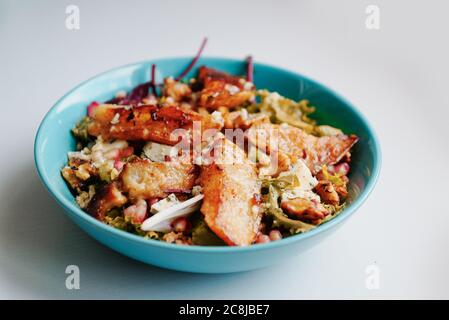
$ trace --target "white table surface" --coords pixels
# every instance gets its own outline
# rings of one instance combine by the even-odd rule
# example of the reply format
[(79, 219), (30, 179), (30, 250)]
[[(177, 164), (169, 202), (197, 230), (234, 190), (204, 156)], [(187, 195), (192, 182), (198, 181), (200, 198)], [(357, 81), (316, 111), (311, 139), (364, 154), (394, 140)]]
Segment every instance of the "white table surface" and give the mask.
[[(449, 5), (443, 1), (422, 1), (418, 4), (405, 1), (286, 1), (281, 4), (276, 1), (120, 1), (0, 1), (0, 107), (2, 112), (0, 169), (0, 298), (190, 298), (194, 299), (221, 298), (299, 299), (316, 298), (449, 298), (449, 210), (445, 201), (449, 199), (448, 150), (449, 91), (448, 87), (449, 49), (447, 38)], [(38, 180), (33, 161), (33, 140), (39, 123), (52, 104), (67, 91), (85, 79), (113, 67), (150, 58), (193, 54), (204, 36), (209, 36), (210, 41), (204, 54), (243, 58), (250, 53), (259, 61), (282, 66), (319, 80), (338, 91), (358, 106), (371, 122), (380, 137), (383, 155), (383, 168), (377, 187), (362, 208), (338, 230), (313, 249), (276, 266), (258, 271), (224, 275), (201, 275), (166, 271), (131, 260), (102, 246), (85, 234), (66, 217)], [(65, 28), (65, 7), (74, 3), (80, 7), (80, 31), (70, 31)], [(380, 7), (380, 30), (367, 30), (365, 26), (365, 9), (370, 3)], [(70, 264), (78, 265), (81, 273), (81, 290), (67, 290), (65, 268)], [(366, 285), (366, 267), (375, 263), (380, 271), (380, 288), (371, 291)]]

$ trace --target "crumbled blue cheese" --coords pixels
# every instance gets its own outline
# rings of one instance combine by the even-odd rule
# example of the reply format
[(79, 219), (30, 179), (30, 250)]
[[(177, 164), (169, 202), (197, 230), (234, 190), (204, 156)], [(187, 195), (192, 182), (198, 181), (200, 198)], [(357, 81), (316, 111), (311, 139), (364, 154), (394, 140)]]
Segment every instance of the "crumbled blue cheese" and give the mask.
[(254, 88), (254, 84), (252, 82), (245, 80), (247, 79), (241, 78), (239, 80), (240, 85), (241, 83), (243, 87), (243, 90), (248, 91), (252, 90)]
[(112, 124), (118, 124), (119, 122), (120, 114), (118, 113), (116, 113), (113, 118), (110, 122)]
[(228, 91), (230, 95), (234, 95), (238, 93), (239, 91), (240, 93), (240, 89), (237, 86), (229, 84), (226, 84), (224, 89)]
[(165, 162), (167, 156), (171, 158), (172, 158), (176, 157), (177, 151), (176, 153), (176, 148), (175, 148), (171, 146), (161, 144), (153, 142), (147, 142), (143, 148), (144, 157), (145, 156), (149, 159), (154, 162)]
[(283, 172), (278, 176), (281, 177), (293, 174), (297, 176), (300, 185), (290, 190), (287, 190), (282, 193), (282, 201), (289, 200), (287, 199), (301, 198), (320, 201), (320, 197), (312, 191), (314, 187), (318, 184), (318, 180), (314, 177), (311, 172), (307, 166), (302, 160), (298, 160), (298, 162), (293, 166), (291, 170), (286, 172)]
[(313, 176), (311, 172), (307, 166), (302, 160), (298, 160), (296, 164), (293, 166), (291, 170), (286, 172), (283, 172), (278, 176), (281, 177), (288, 175), (294, 174), (298, 177), (299, 183), (300, 183), (299, 188), (303, 190), (311, 190), (318, 184), (318, 180), (314, 177)]
[(254, 86), (255, 85), (251, 82), (247, 81), (244, 84), (243, 89), (247, 91), (250, 91)]
[(170, 194), (169, 196), (155, 203), (151, 206), (150, 211), (153, 214), (155, 214), (172, 206), (176, 204), (180, 203), (175, 194)]
[(224, 119), (221, 112), (219, 111), (215, 111), (211, 114), (212, 120), (212, 121), (220, 125), (220, 126), (224, 126)]

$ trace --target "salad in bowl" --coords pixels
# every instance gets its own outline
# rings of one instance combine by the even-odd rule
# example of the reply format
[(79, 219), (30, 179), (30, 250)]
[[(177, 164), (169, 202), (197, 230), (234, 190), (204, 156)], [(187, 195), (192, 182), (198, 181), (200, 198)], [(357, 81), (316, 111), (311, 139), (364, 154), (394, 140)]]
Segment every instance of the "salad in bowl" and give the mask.
[(200, 66), (193, 76), (186, 76), (197, 61), (198, 55), (184, 72), (167, 76), (158, 84), (155, 78), (157, 64), (151, 64), (151, 79), (138, 85), (128, 92), (118, 91), (113, 98), (106, 101), (93, 101), (85, 106), (85, 114), (73, 128), (68, 128), (76, 140), (76, 147), (69, 152), (61, 173), (76, 200), (77, 205), (87, 214), (107, 225), (148, 239), (188, 246), (247, 246), (277, 241), (296, 234), (307, 233), (337, 217), (346, 204), (351, 166), (351, 150), (360, 139), (354, 134), (315, 120), (314, 102), (304, 99), (296, 101), (258, 85), (254, 78), (254, 66), (251, 58), (246, 60), (246, 74), (233, 74), (205, 65)]

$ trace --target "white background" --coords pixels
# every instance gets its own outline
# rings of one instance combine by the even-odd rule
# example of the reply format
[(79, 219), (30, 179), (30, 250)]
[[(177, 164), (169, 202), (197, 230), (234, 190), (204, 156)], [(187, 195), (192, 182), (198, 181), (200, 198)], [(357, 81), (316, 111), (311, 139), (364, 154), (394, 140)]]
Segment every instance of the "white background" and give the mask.
[[(223, 298), (297, 299), (317, 298), (449, 298), (449, 221), (448, 150), (449, 88), (448, 3), (444, 1), (232, 1), (0, 1), (0, 108), (1, 112), (0, 201), (0, 298)], [(362, 208), (338, 230), (312, 250), (303, 254), (292, 252), (295, 258), (268, 269), (229, 275), (198, 275), (161, 270), (126, 258), (104, 247), (86, 235), (71, 222), (43, 188), (35, 172), (33, 161), (33, 139), (41, 119), (56, 100), (75, 85), (98, 73), (120, 65), (151, 58), (194, 54), (203, 36), (210, 36), (205, 55), (243, 58), (250, 53), (259, 61), (282, 66), (314, 78), (336, 90), (353, 102), (370, 120), (380, 138), (383, 154), (383, 168), (377, 187)], [(65, 28), (65, 8), (69, 3), (78, 5), (81, 13), (80, 30), (71, 32)], [(65, 267), (72, 263), (81, 268), (81, 289), (70, 291), (65, 288)], [(367, 30), (365, 7), (373, 3), (380, 7), (380, 30)], [(368, 290), (365, 284), (367, 266), (375, 263), (380, 269), (380, 290)]]

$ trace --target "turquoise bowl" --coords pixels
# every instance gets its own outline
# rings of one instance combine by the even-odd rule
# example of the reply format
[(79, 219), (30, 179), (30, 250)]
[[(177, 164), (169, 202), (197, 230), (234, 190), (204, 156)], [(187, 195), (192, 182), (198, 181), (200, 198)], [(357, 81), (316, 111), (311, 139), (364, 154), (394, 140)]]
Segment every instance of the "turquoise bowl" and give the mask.
[[(381, 160), (380, 148), (375, 133), (362, 114), (346, 100), (321, 84), (293, 72), (264, 64), (255, 64), (254, 81), (258, 88), (266, 88), (296, 100), (307, 99), (318, 108), (315, 117), (319, 122), (342, 128), (344, 132), (356, 134), (360, 139), (353, 151), (350, 178), (350, 193), (347, 207), (337, 217), (309, 232), (293, 236), (274, 242), (243, 247), (218, 247), (182, 246), (143, 238), (108, 226), (96, 220), (79, 208), (60, 174), (61, 169), (67, 161), (67, 152), (75, 149), (75, 141), (69, 130), (86, 114), (86, 106), (92, 101), (104, 101), (110, 99), (119, 90), (129, 90), (139, 84), (149, 80), (151, 63), (157, 64), (157, 80), (161, 80), (166, 76), (179, 74), (191, 61), (190, 57), (153, 60), (122, 66), (93, 77), (71, 90), (58, 101), (45, 116), (38, 130), (35, 140), (34, 152), (37, 171), (44, 185), (70, 218), (86, 232), (105, 245), (127, 256), (155, 266), (182, 271), (204, 273), (223, 273), (244, 271), (265, 267), (301, 253), (317, 244), (359, 208), (371, 192), (379, 175)], [(196, 66), (205, 65), (234, 74), (245, 74), (245, 63), (241, 60), (203, 57)], [(195, 67), (188, 76), (193, 76), (196, 71)]]

